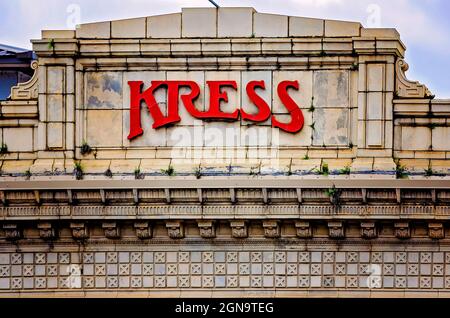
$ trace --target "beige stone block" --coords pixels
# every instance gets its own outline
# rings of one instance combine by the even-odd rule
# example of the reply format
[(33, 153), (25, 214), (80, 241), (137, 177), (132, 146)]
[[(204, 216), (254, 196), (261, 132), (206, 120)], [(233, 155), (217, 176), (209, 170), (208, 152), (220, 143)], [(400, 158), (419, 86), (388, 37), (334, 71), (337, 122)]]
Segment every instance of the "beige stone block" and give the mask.
[(169, 14), (147, 17), (147, 37), (152, 38), (181, 38), (181, 13), (176, 13), (174, 14)]
[(379, 92), (383, 90), (385, 82), (385, 65), (383, 64), (367, 64), (367, 86), (368, 91), (377, 92)]
[(44, 39), (71, 39), (75, 38), (75, 31), (73, 30), (42, 30), (41, 33), (41, 38)]
[(356, 22), (337, 21), (333, 20), (325, 20), (325, 36), (328, 37), (348, 37), (359, 36), (360, 32), (361, 24)]
[(316, 71), (314, 74), (314, 106), (319, 108), (334, 107), (349, 107), (349, 75), (348, 71)]
[(450, 170), (450, 160), (431, 160), (431, 166), (433, 170), (434, 171), (436, 172), (448, 174)]
[[(304, 126), (300, 131), (296, 133), (292, 133), (286, 132), (278, 128), (272, 128), (271, 139), (271, 145), (276, 147), (281, 146), (310, 146), (312, 141), (311, 137), (313, 132), (311, 127), (312, 121), (312, 113), (307, 111), (303, 109), (302, 111), (304, 118)], [(292, 119), (290, 115), (284, 114), (280, 114), (278, 115), (274, 115), (279, 122), (284, 123), (289, 123)]]
[(312, 133), (313, 137), (313, 145), (320, 146), (337, 146), (335, 145), (344, 146), (349, 144), (349, 129), (350, 125), (349, 110), (346, 108), (339, 109), (323, 108), (316, 108), (313, 114), (313, 118), (314, 128)]
[(140, 51), (140, 41), (135, 39), (111, 39), (110, 42), (111, 54), (114, 56), (138, 56), (141, 54)]
[(394, 158), (374, 158), (373, 170), (376, 171), (395, 171), (396, 167), (396, 165), (393, 159)]
[(359, 172), (366, 171), (371, 171), (373, 170), (374, 158), (357, 158), (355, 159), (354, 159), (351, 167), (351, 171)]
[(400, 35), (396, 29), (392, 28), (361, 28), (361, 37), (366, 37), (387, 38), (394, 38), (399, 39)]
[(253, 15), (256, 11), (252, 8), (218, 8), (218, 37), (251, 37), (253, 33)]
[[(183, 147), (181, 148), (190, 147), (202, 147), (204, 140), (204, 126), (197, 124), (192, 126), (178, 126), (178, 125), (171, 127), (167, 128), (166, 136), (167, 140), (167, 146), (172, 147)], [(173, 151), (178, 151), (177, 149)], [(175, 155), (175, 153), (172, 154)]]
[(320, 54), (322, 51), (322, 41), (319, 39), (305, 39), (293, 38), (292, 41), (293, 46), (292, 47), (292, 53), (295, 54), (306, 54), (304, 53), (313, 54)]
[(431, 134), (432, 130), (427, 127), (414, 127), (406, 126), (402, 128), (401, 134), (402, 146), (402, 150), (429, 150), (431, 145)]
[(123, 103), (122, 98), (123, 93), (122, 82), (122, 72), (87, 72), (85, 76), (86, 94), (85, 99), (86, 107), (89, 109), (120, 109)]
[(432, 131), (432, 135), (433, 149), (435, 150), (446, 151), (450, 151), (450, 127), (435, 127)]
[(267, 146), (271, 145), (271, 134), (272, 128), (267, 126), (241, 126), (240, 137), (241, 138), (240, 145), (245, 146)]
[(366, 145), (370, 147), (378, 147), (383, 145), (383, 121), (378, 121), (374, 120), (376, 121), (367, 121), (366, 124)]
[(288, 113), (287, 109), (282, 103), (277, 93), (277, 88), (281, 81), (298, 81), (299, 85), (299, 90), (292, 89), (292, 88), (288, 90), (289, 95), (297, 104), (301, 108), (309, 108), (311, 104), (312, 100), (313, 72), (309, 71), (273, 71), (273, 76), (272, 97), (273, 95), (272, 112), (275, 114), (284, 114)]
[(87, 130), (86, 135), (87, 143), (92, 147), (122, 147), (122, 127), (123, 115), (121, 110), (88, 110), (86, 117), (87, 124), (86, 125)]
[(288, 16), (272, 14), (258, 13), (254, 13), (253, 18), (253, 31), (256, 37), (288, 37)]
[(413, 171), (422, 173), (429, 168), (430, 164), (430, 160), (426, 159), (401, 159), (400, 161), (400, 165), (405, 166), (408, 171)]
[(30, 168), (30, 172), (33, 174), (40, 173), (52, 172), (53, 170), (53, 165), (54, 159), (36, 159)]
[(162, 168), (163, 169), (167, 169), (171, 163), (171, 159), (142, 159), (140, 165), (140, 169), (142, 173), (153, 173), (151, 172), (161, 173)]
[(48, 123), (47, 126), (47, 144), (49, 148), (61, 148), (64, 146), (63, 139), (63, 124), (61, 123)]
[[(130, 90), (128, 82), (131, 81), (142, 81), (143, 83), (141, 90), (142, 92), (148, 89), (152, 85), (151, 82), (154, 81), (163, 81), (167, 79), (166, 72), (160, 71), (132, 71), (128, 72), (123, 72), (123, 99), (121, 99), (121, 107), (124, 109), (130, 109)], [(167, 115), (167, 89), (163, 87), (159, 87), (154, 93), (154, 97), (160, 108), (161, 112), (165, 115)], [(146, 104), (142, 103), (141, 111), (145, 108), (147, 112)]]
[(63, 113), (63, 95), (47, 95), (47, 120), (50, 121), (57, 121), (62, 122), (64, 114)]
[(324, 20), (320, 19), (309, 18), (299, 17), (289, 17), (289, 36), (298, 37), (319, 37), (323, 36), (324, 32)]
[(3, 141), (7, 146), (9, 152), (24, 151), (33, 151), (33, 128), (19, 127), (21, 128), (3, 128)]
[(327, 158), (329, 159), (324, 159), (324, 163), (328, 164), (329, 170), (332, 171), (337, 171), (343, 169), (347, 167), (350, 167), (352, 163), (352, 159), (333, 159)]
[(4, 174), (20, 173), (24, 173), (29, 170), (33, 163), (33, 160), (5, 160), (1, 166), (1, 172)]
[[(202, 39), (201, 41), (202, 53), (205, 56), (227, 56), (231, 55), (231, 40), (229, 39)], [(214, 69), (217, 69), (217, 59), (215, 65), (211, 65), (210, 67)], [(189, 62), (189, 57), (188, 59), (188, 64)]]
[(275, 39), (271, 38), (270, 39), (264, 38), (260, 41), (262, 41), (262, 52), (263, 54), (267, 54), (286, 55), (291, 54), (292, 50), (292, 44), (290, 39), (280, 38)]
[(126, 150), (106, 150), (100, 149), (96, 151), (96, 158), (99, 159), (125, 159), (126, 157)]
[(156, 149), (134, 149), (128, 148), (126, 152), (126, 154), (125, 158), (128, 159), (137, 159), (144, 158), (148, 159), (155, 158), (156, 156)]
[(293, 171), (311, 171), (315, 169), (319, 169), (321, 165), (321, 159), (310, 159), (306, 160), (302, 159), (293, 159), (291, 169)]
[(128, 19), (112, 21), (111, 26), (112, 38), (146, 38), (146, 18), (136, 18), (134, 19)]
[(81, 160), (81, 164), (83, 167), (83, 172), (88, 174), (91, 173), (103, 174), (110, 166), (111, 162), (111, 160)]
[(240, 136), (240, 122), (208, 122), (204, 124), (204, 146), (209, 147), (233, 147), (240, 146), (241, 137)]
[(60, 94), (65, 93), (65, 68), (63, 67), (47, 67), (47, 93), (52, 94)]
[[(244, 55), (252, 53), (261, 53), (261, 39), (232, 39), (231, 42), (232, 54), (235, 55)], [(244, 62), (245, 65), (245, 59), (243, 62)]]
[(73, 165), (73, 160), (57, 159), (55, 159), (53, 163), (52, 170), (52, 172), (65, 172), (66, 170), (67, 167), (69, 171), (72, 171)]
[(383, 118), (383, 93), (379, 92), (375, 93), (367, 93), (367, 119), (372, 120), (382, 120)]
[(130, 174), (134, 173), (135, 169), (136, 169), (140, 167), (140, 162), (141, 160), (136, 159), (132, 159), (124, 160), (112, 159), (110, 165), (110, 170), (114, 173), (128, 173)]
[(122, 120), (123, 118), (123, 131), (122, 140), (124, 146), (134, 148), (132, 147), (153, 146), (167, 146), (167, 141), (166, 134), (167, 128), (161, 127), (156, 129), (152, 128), (153, 120), (147, 108), (145, 106), (141, 108), (141, 126), (143, 130), (143, 134), (134, 138), (131, 140), (128, 139), (130, 123), (130, 114), (128, 109), (123, 111)]
[(76, 37), (79, 38), (110, 38), (111, 36), (111, 31), (110, 33), (111, 26), (111, 22), (98, 22), (94, 23), (90, 23), (78, 25), (76, 29)]
[(182, 37), (217, 37), (217, 9), (213, 8), (182, 8)]

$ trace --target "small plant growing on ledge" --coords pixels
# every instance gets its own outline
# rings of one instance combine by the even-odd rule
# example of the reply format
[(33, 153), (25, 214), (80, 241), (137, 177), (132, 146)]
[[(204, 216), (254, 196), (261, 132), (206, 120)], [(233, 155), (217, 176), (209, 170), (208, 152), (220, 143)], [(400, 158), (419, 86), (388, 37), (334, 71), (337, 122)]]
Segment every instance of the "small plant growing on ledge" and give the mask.
[(250, 167), (250, 170), (249, 175), (251, 176), (255, 176), (260, 175), (261, 171), (261, 163), (256, 167)]
[(175, 175), (175, 171), (173, 167), (169, 164), (168, 168), (166, 169), (161, 169), (161, 172), (166, 175), (168, 176), (172, 176)]
[(30, 179), (32, 174), (31, 173), (30, 169), (26, 170), (24, 174), (27, 181), (28, 180)]
[(105, 176), (109, 178), (112, 178), (113, 175), (111, 170), (110, 169), (109, 167), (104, 173)]
[(329, 167), (327, 163), (323, 163), (320, 168), (321, 169), (316, 169), (316, 172), (321, 175), (326, 176), (330, 175), (329, 174)]
[(341, 190), (337, 189), (334, 184), (333, 187), (329, 189), (326, 189), (325, 194), (330, 198), (330, 202), (334, 205), (339, 207), (340, 201)]
[(86, 155), (91, 153), (92, 151), (92, 149), (85, 140), (82, 144), (80, 150), (81, 155), (85, 156)]
[(2, 142), (0, 146), (0, 155), (4, 155), (8, 153), (8, 148), (6, 144)]
[(201, 165), (198, 166), (198, 167), (194, 169), (194, 174), (196, 178), (196, 179), (200, 179), (202, 176), (202, 172)]
[(139, 169), (138, 167), (134, 169), (134, 173), (135, 179), (143, 179), (144, 177), (145, 176), (141, 173), (140, 168)]
[(77, 181), (78, 180), (82, 180), (83, 178), (83, 169), (80, 161), (76, 161), (74, 165), (74, 173)]
[(395, 160), (396, 168), (396, 178), (400, 179), (408, 177), (407, 176), (406, 168), (403, 164), (402, 166), (399, 159), (397, 159)]
[(292, 174), (292, 159), (291, 157), (290, 162), (288, 167), (287, 176), (291, 176)]
[(308, 160), (311, 158), (307, 155), (309, 154), (305, 154), (305, 157), (304, 155), (303, 160)]
[(425, 176), (429, 177), (434, 175), (434, 172), (431, 166), (431, 163), (429, 163), (428, 168), (424, 170), (425, 172)]
[(339, 174), (344, 175), (350, 175), (351, 171), (350, 167), (348, 166), (344, 167), (344, 168), (339, 170)]
[(354, 148), (354, 145), (351, 141), (349, 144), (349, 148), (352, 149)]
[(50, 39), (47, 46), (49, 50), (53, 50), (54, 49), (54, 45), (55, 43), (54, 39)]

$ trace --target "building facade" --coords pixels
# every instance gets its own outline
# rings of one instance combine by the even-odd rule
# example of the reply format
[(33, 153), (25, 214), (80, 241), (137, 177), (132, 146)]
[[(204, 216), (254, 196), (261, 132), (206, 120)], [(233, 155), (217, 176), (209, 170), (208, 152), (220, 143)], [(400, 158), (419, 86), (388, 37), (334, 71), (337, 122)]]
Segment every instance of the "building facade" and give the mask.
[(0, 296), (35, 296), (131, 296), (141, 297), (220, 296), (367, 297), (450, 296), (450, 164), (450, 100), (436, 100), (425, 85), (406, 79), (405, 46), (396, 30), (363, 28), (360, 23), (265, 14), (250, 8), (185, 8), (181, 13), (80, 25), (76, 30), (42, 31), (42, 39), (32, 40), (38, 59), (32, 65), (36, 72), (29, 81), (12, 88), (10, 100), (0, 102), (1, 159), (0, 202)]

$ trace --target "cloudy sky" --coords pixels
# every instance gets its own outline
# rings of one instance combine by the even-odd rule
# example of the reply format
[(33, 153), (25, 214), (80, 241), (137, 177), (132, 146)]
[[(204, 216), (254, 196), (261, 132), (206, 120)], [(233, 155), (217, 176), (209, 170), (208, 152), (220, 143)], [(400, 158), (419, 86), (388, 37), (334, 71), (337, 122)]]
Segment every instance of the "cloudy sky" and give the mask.
[[(250, 6), (261, 12), (300, 16), (359, 21), (366, 27), (393, 27), (398, 29), (407, 48), (406, 59), (410, 66), (407, 76), (413, 80), (418, 80), (426, 84), (437, 97), (450, 98), (450, 2), (446, 0), (239, 0), (215, 0), (220, 6)], [(69, 29), (80, 23), (154, 15), (181, 11), (181, 7), (211, 6), (208, 0), (45, 0), (0, 0), (0, 43), (27, 48), (32, 48), (29, 40), (39, 38), (41, 29)]]

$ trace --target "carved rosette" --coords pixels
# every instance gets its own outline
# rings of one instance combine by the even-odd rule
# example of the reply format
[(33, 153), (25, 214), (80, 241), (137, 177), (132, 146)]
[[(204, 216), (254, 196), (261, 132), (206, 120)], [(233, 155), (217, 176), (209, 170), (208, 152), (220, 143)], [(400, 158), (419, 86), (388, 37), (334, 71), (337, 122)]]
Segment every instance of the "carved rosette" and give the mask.
[(152, 237), (152, 228), (149, 223), (150, 222), (136, 222), (135, 221), (134, 226), (136, 232), (136, 236), (140, 239), (148, 239)]
[(21, 238), (21, 232), (17, 224), (5, 224), (4, 223), (3, 228), (5, 232), (5, 236), (7, 240), (17, 240)]
[(367, 239), (372, 239), (377, 237), (377, 230), (375, 222), (362, 222), (360, 226), (361, 226), (361, 237)]
[(328, 222), (329, 237), (331, 238), (340, 239), (345, 237), (344, 228), (343, 222)]
[(445, 237), (445, 233), (444, 228), (442, 223), (429, 223), (428, 228), (428, 234), (431, 239), (442, 239)]
[(84, 223), (72, 223), (71, 222), (70, 227), (72, 230), (72, 235), (74, 239), (81, 240), (86, 239), (89, 237), (88, 233), (88, 229)]
[(120, 229), (117, 225), (116, 222), (106, 222), (102, 224), (102, 228), (104, 229), (104, 234), (106, 238), (111, 239), (115, 239), (120, 238)]
[(295, 222), (295, 225), (297, 237), (302, 238), (311, 238), (312, 236), (312, 228), (309, 222), (303, 222), (297, 221), (299, 222)]
[(409, 224), (408, 222), (400, 222), (394, 224), (395, 232), (395, 236), (400, 239), (409, 239), (411, 236)]
[(263, 223), (264, 233), (265, 237), (270, 238), (279, 238), (281, 234), (279, 223), (280, 222), (276, 221), (270, 220), (272, 221), (264, 221)]
[(212, 238), (216, 237), (216, 234), (214, 222), (210, 220), (206, 221), (199, 221), (198, 224), (200, 236), (203, 238)]
[(51, 223), (49, 222), (45, 222), (41, 223), (38, 223), (37, 228), (38, 226), (40, 238), (49, 240), (52, 239), (56, 238), (56, 232)]
[(168, 236), (173, 239), (179, 239), (184, 238), (184, 226), (182, 222), (180, 221), (172, 221), (170, 222), (166, 222), (166, 227), (168, 232)]
[(247, 223), (244, 221), (231, 221), (230, 224), (232, 235), (232, 237), (237, 238), (247, 238), (248, 236), (248, 230)]

